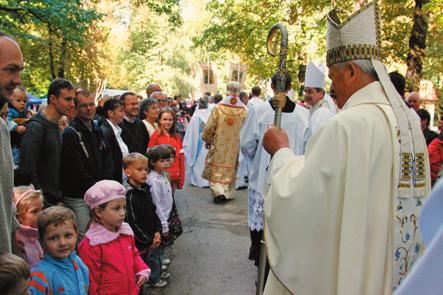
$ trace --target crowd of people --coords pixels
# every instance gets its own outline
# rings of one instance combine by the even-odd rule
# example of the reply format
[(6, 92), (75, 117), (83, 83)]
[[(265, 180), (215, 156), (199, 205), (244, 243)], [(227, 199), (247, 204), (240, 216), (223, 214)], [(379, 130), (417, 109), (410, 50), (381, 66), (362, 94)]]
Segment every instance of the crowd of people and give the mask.
[[(309, 62), (304, 79), (304, 102), (293, 101), (288, 95), (292, 87), (292, 76), (284, 74), (286, 100), (282, 106), (281, 128), (272, 127), (276, 106), (272, 100), (261, 99), (261, 88), (255, 85), (248, 94), (237, 81), (228, 83), (226, 96), (206, 94), (190, 107), (177, 98), (171, 99), (155, 82), (147, 86), (146, 99), (132, 92), (98, 100), (87, 90), (64, 79), (53, 80), (48, 88), (47, 103), (37, 113), (28, 109), (26, 89), (21, 86), (20, 74), (24, 66), (20, 49), (13, 37), (0, 33), (0, 59), (1, 163), (1, 222), (0, 263), (3, 289), (8, 294), (59, 294), (63, 293), (84, 294), (142, 294), (144, 287), (162, 288), (168, 285), (170, 259), (167, 250), (183, 231), (175, 200), (176, 191), (184, 187), (186, 181), (196, 187), (209, 187), (214, 204), (224, 204), (234, 199), (236, 188), (248, 187), (248, 223), (251, 241), (249, 257), (259, 267), (263, 239), (267, 240), (266, 285), (265, 294), (389, 294), (398, 287), (421, 254), (423, 247), (416, 220), (430, 188), (443, 174), (443, 135), (429, 129), (431, 117), (428, 111), (420, 107), (420, 95), (412, 91), (406, 98), (404, 77), (397, 72), (387, 73), (376, 52), (359, 56), (359, 49), (350, 56), (329, 38), (327, 62), (332, 83), (329, 96), (326, 87), (325, 66)], [(337, 32), (348, 28), (337, 26), (337, 17), (331, 14), (328, 18), (328, 33), (353, 45), (353, 37)], [(375, 13), (372, 4), (361, 8), (366, 14), (356, 15), (356, 20)], [(271, 88), (275, 92), (282, 76), (278, 73), (271, 77)], [(375, 28), (367, 26), (368, 36), (376, 35)]]
[[(152, 83), (146, 89), (147, 97), (143, 99), (131, 91), (116, 97), (103, 97), (97, 104), (94, 96), (88, 90), (75, 86), (67, 79), (54, 79), (48, 88), (47, 101), (36, 113), (29, 108), (27, 90), (21, 86), (20, 74), (24, 66), (20, 47), (12, 36), (0, 33), (0, 58), (1, 62), (0, 89), (2, 168), (1, 192), (2, 212), (0, 253), (7, 275), (1, 269), (2, 290), (9, 294), (58, 294), (62, 293), (83, 294), (105, 294), (110, 291), (120, 294), (138, 294), (143, 292), (142, 286), (163, 289), (168, 283), (167, 267), (171, 261), (165, 251), (183, 231), (174, 199), (175, 190), (183, 187), (185, 178), (184, 157), (182, 142), (191, 110), (178, 99), (172, 100), (163, 92), (158, 84)], [(22, 259), (7, 252), (18, 254)]]

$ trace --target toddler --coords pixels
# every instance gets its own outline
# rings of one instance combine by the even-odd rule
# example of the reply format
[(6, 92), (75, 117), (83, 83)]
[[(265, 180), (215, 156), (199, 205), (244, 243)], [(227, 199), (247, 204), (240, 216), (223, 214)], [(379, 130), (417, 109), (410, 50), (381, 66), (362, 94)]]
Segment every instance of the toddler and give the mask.
[(19, 86), (15, 88), (11, 96), (11, 102), (9, 106), (8, 115), (8, 124), (11, 137), (11, 144), (13, 155), (14, 163), (17, 167), (20, 163), (20, 146), (21, 140), (23, 135), (26, 130), (25, 124), (29, 118), (28, 119), (27, 111), (28, 107), (27, 106), (28, 96), (25, 88)]
[(82, 261), (76, 254), (75, 249), (78, 237), (78, 232), (75, 217), (72, 211), (64, 207), (58, 206), (53, 206), (42, 211), (38, 218), (38, 227), (39, 237), (46, 254), (43, 258), (31, 271), (31, 278), (29, 284), (29, 289), (32, 294), (73, 294), (84, 295), (88, 294), (89, 285), (88, 274), (88, 269)]
[(140, 153), (131, 153), (123, 159), (124, 167), (124, 171), (127, 177), (126, 210), (127, 214), (126, 219), (134, 231), (136, 245), (140, 252), (144, 261), (150, 266), (151, 274), (148, 283), (149, 286), (160, 288), (167, 286), (167, 282), (163, 280), (169, 277), (168, 272), (161, 272), (161, 265), (159, 248), (161, 241), (161, 224), (156, 212), (156, 208), (152, 200), (150, 190), (146, 182), (147, 178), (148, 159)]
[(28, 290), (28, 279), (30, 275), (29, 265), (21, 258), (12, 254), (8, 253), (0, 253), (0, 289), (4, 295), (15, 295), (19, 294), (28, 295), (30, 294)]
[(169, 237), (169, 227), (168, 220), (172, 210), (173, 205), (173, 201), (171, 185), (165, 173), (168, 170), (171, 154), (165, 146), (161, 145), (149, 149), (147, 154), (149, 161), (149, 173), (147, 182), (150, 187), (151, 196), (156, 207), (156, 211), (157, 215), (160, 220), (162, 228), (161, 229), (163, 238), (168, 239)]
[(140, 286), (149, 279), (150, 270), (148, 266), (143, 262), (135, 245), (134, 234), (130, 226), (124, 222), (126, 209), (126, 189), (118, 182), (111, 180), (104, 180), (98, 182), (86, 191), (84, 199), (86, 204), (91, 208), (91, 221), (90, 226), (79, 246), (79, 255), (88, 267), (90, 271), (90, 295), (103, 294), (109, 294), (112, 290), (112, 294), (138, 295)]
[(35, 266), (43, 257), (43, 252), (38, 240), (39, 236), (37, 226), (37, 219), (43, 208), (43, 198), (41, 192), (30, 187), (26, 186), (21, 186), (14, 189), (14, 194), (13, 199), (16, 210), (16, 216), (21, 226), (16, 231), (16, 233), (24, 243), (25, 255), (25, 259), (31, 268)]

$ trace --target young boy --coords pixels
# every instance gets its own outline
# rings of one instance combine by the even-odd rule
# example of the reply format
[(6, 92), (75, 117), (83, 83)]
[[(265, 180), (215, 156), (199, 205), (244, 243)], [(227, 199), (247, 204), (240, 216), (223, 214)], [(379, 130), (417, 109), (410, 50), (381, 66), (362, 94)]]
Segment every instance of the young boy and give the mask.
[(124, 171), (128, 179), (126, 185), (127, 190), (126, 197), (126, 220), (130, 225), (134, 232), (136, 245), (144, 261), (151, 269), (151, 274), (147, 285), (154, 287), (161, 288), (166, 286), (167, 282), (163, 280), (170, 276), (165, 272), (161, 273), (160, 253), (158, 248), (161, 242), (161, 223), (156, 213), (156, 207), (153, 202), (151, 196), (150, 189), (146, 183), (147, 179), (148, 159), (140, 153), (131, 153), (123, 159)]
[(40, 241), (42, 246), (45, 250), (46, 254), (42, 260), (32, 269), (29, 285), (29, 289), (32, 294), (73, 294), (84, 295), (88, 294), (89, 284), (89, 272), (87, 268), (75, 252), (78, 235), (75, 217), (72, 211), (64, 207), (55, 206), (43, 210), (38, 219), (38, 228)]
[(26, 295), (30, 294), (27, 288), (28, 279), (30, 275), (29, 265), (21, 258), (12, 254), (8, 253), (0, 253), (0, 289), (2, 294), (9, 295), (23, 294)]

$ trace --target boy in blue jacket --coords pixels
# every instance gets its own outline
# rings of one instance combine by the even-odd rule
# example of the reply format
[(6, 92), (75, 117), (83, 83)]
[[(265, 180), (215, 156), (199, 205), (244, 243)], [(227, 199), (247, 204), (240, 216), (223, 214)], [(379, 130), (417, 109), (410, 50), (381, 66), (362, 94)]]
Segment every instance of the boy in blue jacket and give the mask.
[(64, 207), (56, 206), (45, 209), (38, 218), (38, 226), (39, 236), (42, 246), (46, 250), (46, 254), (42, 260), (31, 270), (31, 278), (28, 285), (32, 294), (70, 294), (87, 295), (89, 287), (89, 272), (87, 268), (77, 255), (75, 249), (78, 237), (78, 232), (75, 217), (72, 211)]

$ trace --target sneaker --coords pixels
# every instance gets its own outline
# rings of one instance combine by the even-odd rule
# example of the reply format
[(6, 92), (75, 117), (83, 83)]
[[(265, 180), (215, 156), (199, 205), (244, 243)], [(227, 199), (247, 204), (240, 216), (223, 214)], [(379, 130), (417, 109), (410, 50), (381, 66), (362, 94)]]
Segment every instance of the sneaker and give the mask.
[(216, 197), (213, 200), (214, 204), (222, 204), (227, 202), (227, 200), (224, 195), (220, 195)]
[(162, 270), (163, 271), (167, 270), (168, 266), (167, 268), (167, 265), (163, 265), (161, 266)]
[(168, 279), (170, 277), (170, 273), (165, 271), (163, 271), (160, 276), (160, 279), (163, 280)]
[(171, 262), (171, 260), (167, 258), (161, 260), (162, 265), (169, 265)]
[(160, 279), (157, 283), (153, 284), (146, 284), (148, 287), (153, 288), (163, 288), (167, 286), (168, 284), (168, 282)]

